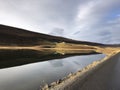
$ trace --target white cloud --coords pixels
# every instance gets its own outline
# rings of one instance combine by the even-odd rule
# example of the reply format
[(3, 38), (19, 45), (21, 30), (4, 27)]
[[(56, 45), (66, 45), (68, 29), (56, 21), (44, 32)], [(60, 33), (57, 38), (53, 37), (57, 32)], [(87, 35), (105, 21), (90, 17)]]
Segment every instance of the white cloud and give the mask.
[[(36, 31), (41, 32), (47, 33), (55, 27), (60, 27), (67, 30), (70, 26), (71, 23), (72, 25), (72, 20), (74, 17), (76, 10), (77, 5), (79, 4), (79, 0), (74, 0), (76, 1), (70, 0), (50, 0), (52, 1), (48, 0), (18, 0), (20, 1), (16, 0), (1, 0), (0, 3), (0, 18), (4, 19), (4, 21), (0, 21), (0, 23), (2, 23), (10, 25), (15, 26), (32, 30)], [(3, 14), (3, 17), (1, 17), (1, 14)], [(32, 26), (34, 28), (31, 28)], [(74, 3), (75, 5), (72, 4)], [(9, 21), (6, 20), (8, 19)], [(31, 27), (29, 27), (30, 25)], [(14, 18), (15, 17), (17, 18)]]
[[(109, 43), (120, 43), (120, 39), (118, 35), (120, 32), (119, 27), (120, 29), (120, 21), (119, 17), (120, 13), (119, 9), (120, 7), (120, 0), (72, 0), (11, 0), (1, 0), (0, 3), (0, 23), (18, 27), (34, 31), (43, 33), (47, 33), (51, 32), (55, 30), (62, 29), (64, 30), (63, 35), (63, 36), (75, 39), (82, 40), (92, 41), (96, 42)], [(59, 35), (58, 32), (57, 35)], [(117, 13), (115, 12), (118, 11)]]
[[(90, 28), (95, 27), (99, 24), (104, 23), (105, 20), (104, 19), (107, 15), (108, 13), (111, 9), (112, 8), (113, 10), (115, 5), (119, 5), (120, 4), (120, 1), (118, 0), (111, 0), (113, 1), (105, 0), (107, 1), (101, 0), (91, 0), (87, 2), (82, 5), (79, 6), (78, 13), (76, 19), (76, 25), (77, 29), (82, 29), (80, 30), (84, 29), (82, 30), (86, 29), (85, 30)], [(118, 3), (119, 1), (119, 4)]]
[[(106, 0), (105, 2), (104, 0), (90, 0), (91, 1), (86, 2), (79, 6), (79, 8), (78, 8), (78, 14), (76, 15), (75, 23), (77, 24), (75, 25), (74, 31), (72, 32), (72, 35), (69, 35), (68, 37), (72, 37), (73, 39), (77, 39), (77, 40), (87, 40), (87, 41), (93, 41), (94, 42), (108, 43), (109, 40), (109, 43), (113, 43), (114, 40), (114, 43), (120, 43), (120, 41), (115, 41), (116, 39), (114, 37), (116, 37), (116, 36), (114, 36), (114, 35), (120, 34), (120, 30), (119, 30), (119, 27), (120, 25), (119, 25), (119, 19), (117, 13), (116, 16), (114, 16), (115, 15), (114, 12), (116, 9), (118, 9), (118, 7), (120, 8), (119, 6), (120, 5), (120, 1), (119, 0), (112, 0), (112, 1)], [(106, 34), (103, 35), (101, 36), (100, 33), (106, 33)], [(112, 23), (110, 24), (107, 23), (111, 21)], [(108, 17), (113, 17), (114, 16), (114, 18), (108, 18)], [(119, 37), (117, 37), (117, 40), (118, 40)], [(107, 34), (110, 34), (109, 36)], [(115, 24), (113, 22), (115, 22)], [(107, 31), (108, 33), (106, 33)], [(111, 33), (112, 33), (112, 36)], [(112, 15), (114, 15), (112, 16)], [(116, 33), (116, 32), (118, 32)], [(113, 35), (113, 34), (115, 34)], [(120, 12), (119, 12), (120, 13)]]

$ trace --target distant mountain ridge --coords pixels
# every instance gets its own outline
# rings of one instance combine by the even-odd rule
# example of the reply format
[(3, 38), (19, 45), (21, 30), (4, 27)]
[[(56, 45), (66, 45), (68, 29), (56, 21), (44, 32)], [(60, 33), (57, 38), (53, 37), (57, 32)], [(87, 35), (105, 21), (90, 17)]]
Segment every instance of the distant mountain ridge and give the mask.
[[(11, 45), (24, 46), (28, 46), (39, 45), (48, 44), (49, 42), (52, 43), (57, 43), (64, 42), (68, 43), (81, 44), (87, 45), (100, 46), (106, 46), (103, 44), (95, 43), (83, 41), (78, 41), (66, 38), (56, 36), (46, 35), (48, 34), (43, 34), (35, 32), (29, 31), (22, 29), (9, 26), (1, 25), (0, 26), (0, 46), (3, 45), (7, 46), (9, 45), (13, 46)], [(119, 44), (116, 46), (120, 46)], [(113, 44), (112, 46), (114, 46)]]

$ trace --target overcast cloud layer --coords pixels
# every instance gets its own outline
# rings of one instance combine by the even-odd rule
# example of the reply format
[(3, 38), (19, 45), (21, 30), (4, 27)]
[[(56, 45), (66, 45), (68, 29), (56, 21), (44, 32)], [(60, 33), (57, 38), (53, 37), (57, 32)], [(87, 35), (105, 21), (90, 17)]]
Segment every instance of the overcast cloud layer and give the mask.
[(18, 27), (30, 30), (32, 31), (44, 33), (54, 35), (68, 37), (73, 39), (89, 41), (97, 42), (102, 43), (120, 43), (120, 36), (119, 38), (120, 30), (120, 0), (0, 0), (0, 24), (10, 25), (11, 26)]

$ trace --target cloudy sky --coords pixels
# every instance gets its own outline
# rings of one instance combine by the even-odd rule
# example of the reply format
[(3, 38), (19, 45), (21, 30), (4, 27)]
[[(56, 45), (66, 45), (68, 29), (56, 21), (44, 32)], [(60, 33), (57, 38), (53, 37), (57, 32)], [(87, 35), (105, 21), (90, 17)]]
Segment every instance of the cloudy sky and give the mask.
[(93, 42), (106, 43), (120, 43), (120, 36), (119, 38), (120, 32), (120, 0), (0, 0), (0, 24), (4, 24), (7, 25), (21, 28), (37, 32), (66, 37), (78, 40), (93, 41)]

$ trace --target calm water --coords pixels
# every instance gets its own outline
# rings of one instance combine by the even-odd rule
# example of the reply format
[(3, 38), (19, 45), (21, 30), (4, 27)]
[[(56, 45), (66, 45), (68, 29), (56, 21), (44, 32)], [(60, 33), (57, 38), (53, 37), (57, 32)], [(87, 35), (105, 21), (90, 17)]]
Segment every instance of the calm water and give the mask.
[(39, 90), (41, 85), (44, 85), (46, 83), (50, 83), (64, 77), (70, 73), (71, 72), (75, 72), (81, 69), (94, 61), (99, 60), (105, 57), (105, 55), (101, 54), (97, 54), (95, 55), (87, 55), (73, 56), (60, 59), (56, 59), (48, 61), (38, 62), (25, 65), (21, 66), (12, 67), (10, 68), (6, 68), (0, 69), (0, 90)]

